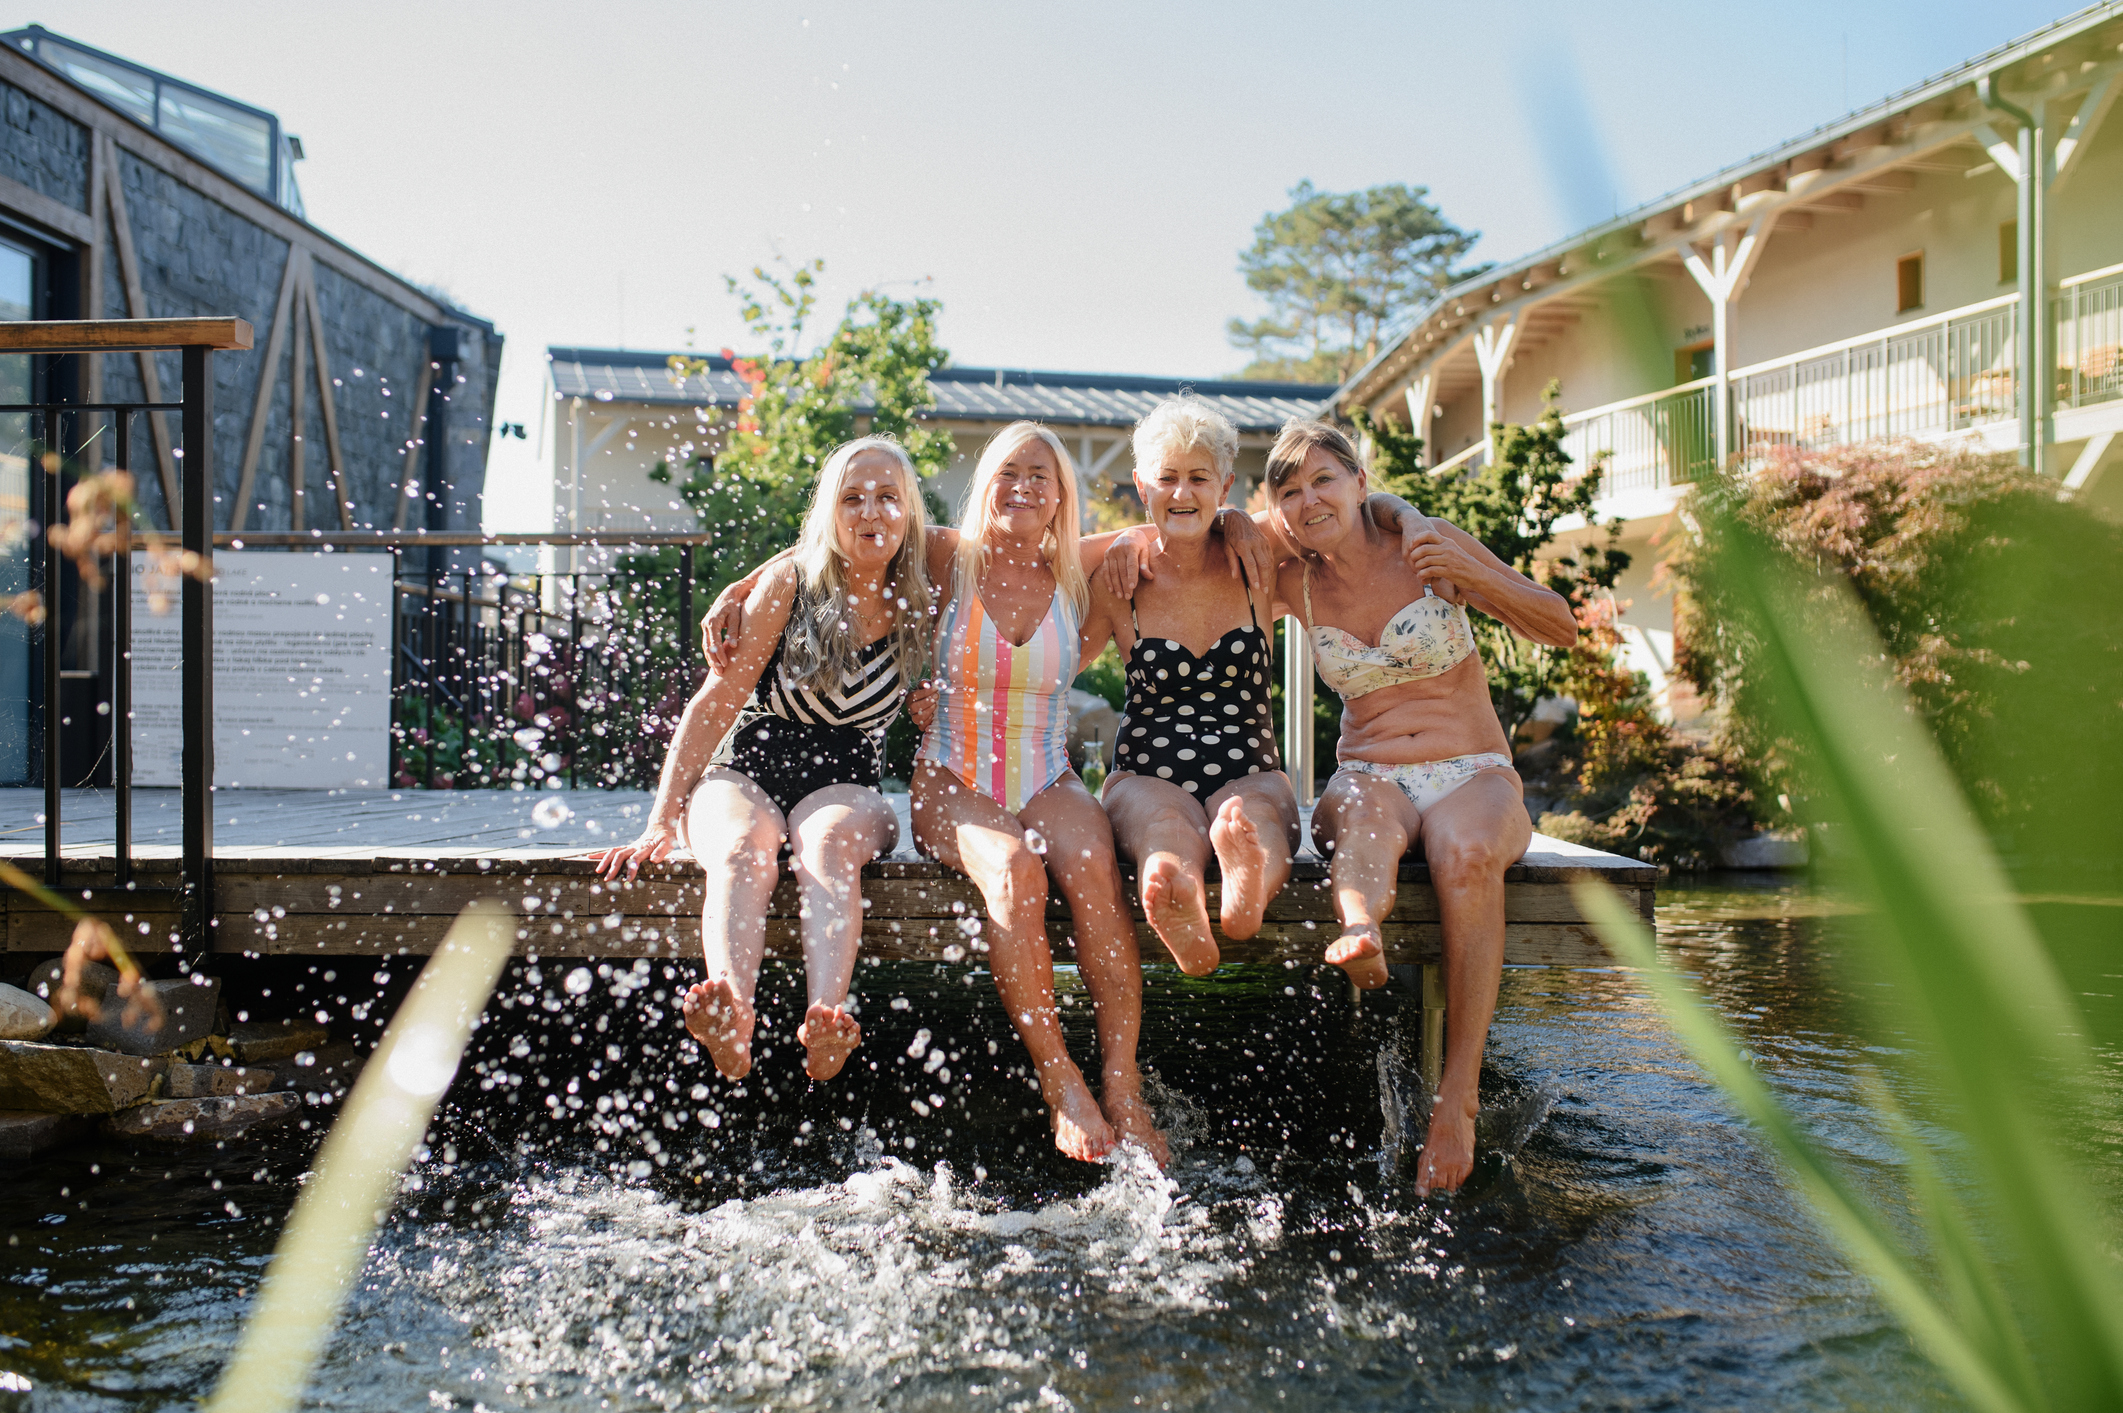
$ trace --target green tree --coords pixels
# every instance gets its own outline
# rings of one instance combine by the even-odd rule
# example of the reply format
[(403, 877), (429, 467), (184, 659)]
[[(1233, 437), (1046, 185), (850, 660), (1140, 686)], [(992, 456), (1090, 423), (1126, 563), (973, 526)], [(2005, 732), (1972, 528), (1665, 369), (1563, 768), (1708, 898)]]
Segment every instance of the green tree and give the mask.
[[(829, 338), (806, 352), (803, 336), (817, 314), (816, 284), (822, 260), (774, 271), (755, 266), (749, 282), (727, 279), (755, 353), (722, 352), (747, 390), (734, 409), (709, 408), (708, 425), (721, 432), (719, 449), (675, 467), (661, 462), (650, 475), (675, 488), (714, 542), (694, 554), (694, 611), (701, 614), (721, 589), (796, 540), (822, 464), (839, 444), (860, 435), (885, 434), (899, 439), (925, 482), (948, 464), (955, 451), (948, 433), (923, 423), (920, 413), (935, 402), (927, 378), (949, 358), (936, 339), (936, 300), (900, 300), (869, 290), (852, 298)], [(611, 782), (654, 780), (672, 724), (705, 669), (677, 670), (687, 645), (678, 642), (679, 553), (674, 547), (623, 557), (612, 576), (616, 623), (627, 625), (627, 641), (605, 649), (630, 653), (628, 703), (616, 709), (622, 719), (645, 722), (644, 729), (584, 743)], [(704, 375), (709, 360), (683, 355), (671, 359), (674, 375)], [(940, 519), (942, 503), (929, 492), (929, 512)]]
[[(1597, 603), (1607, 598), (1631, 557), (1618, 547), (1620, 523), (1609, 521), (1605, 543), (1589, 542), (1572, 553), (1553, 553), (1556, 525), (1570, 516), (1597, 523), (1593, 508), (1604, 469), (1597, 461), (1578, 475), (1562, 443), (1564, 430), (1556, 383), (1546, 389), (1544, 414), (1530, 425), (1503, 425), (1497, 432), (1498, 457), (1480, 469), (1439, 479), (1426, 473), (1421, 438), (1358, 407), (1351, 418), (1371, 442), (1374, 477), (1379, 486), (1470, 533), (1507, 564), (1568, 598), (1583, 625)], [(1492, 699), (1507, 734), (1515, 735), (1541, 698), (1564, 694), (1573, 661), (1570, 651), (1528, 642), (1484, 615), (1474, 617), (1476, 640), (1488, 668)]]
[(1247, 283), (1268, 305), (1268, 316), (1252, 322), (1234, 318), (1226, 328), (1231, 342), (1253, 355), (1242, 377), (1340, 383), (1378, 351), (1384, 325), (1475, 270), (1454, 270), (1479, 237), (1452, 224), (1427, 198), (1427, 188), (1393, 184), (1350, 193), (1318, 192), (1307, 180), (1290, 189), (1291, 207), (1264, 216), (1239, 263)]

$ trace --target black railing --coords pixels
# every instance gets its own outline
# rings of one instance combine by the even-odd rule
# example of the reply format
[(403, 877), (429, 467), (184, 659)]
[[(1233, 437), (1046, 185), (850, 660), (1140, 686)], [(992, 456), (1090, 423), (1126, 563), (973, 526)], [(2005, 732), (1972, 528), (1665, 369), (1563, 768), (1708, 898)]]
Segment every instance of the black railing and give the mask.
[[(187, 949), (209, 948), (212, 902), (212, 504), (213, 354), (252, 347), (252, 327), (240, 318), (0, 323), (0, 354), (82, 357), (80, 390), (96, 386), (85, 359), (108, 353), (177, 351), (181, 357), (181, 395), (175, 403), (158, 400), (150, 378), (148, 400), (120, 402), (56, 397), (0, 406), (0, 413), (28, 416), (33, 517), (45, 531), (35, 587), (42, 600), (42, 770), (45, 795), (45, 882), (63, 887), (63, 643), (66, 615), (65, 556), (49, 532), (65, 506), (69, 470), (103, 462), (93, 445), (107, 424), (115, 469), (134, 474), (134, 419), (172, 411), (180, 414), (180, 436), (166, 461), (159, 457), (167, 438), (158, 421), (154, 426), (160, 484), (177, 497), (170, 509), (180, 548), (200, 571), (183, 577), (181, 592), (181, 804), (180, 935)], [(117, 887), (133, 894), (145, 892), (132, 877), (130, 527), (120, 515), (117, 552), (112, 555), (113, 606), (110, 719)]]
[[(408, 531), (223, 533), (215, 538), (221, 548), (332, 551), (387, 550), (394, 556), (390, 654), (392, 666), (390, 783), (415, 788), (537, 788), (543, 785), (615, 787), (653, 784), (670, 726), (700, 676), (694, 595), (697, 550), (715, 538), (705, 533), (628, 532), (492, 534)], [(488, 564), (447, 563), (451, 551), (510, 547), (597, 551), (600, 562), (589, 567), (498, 573)], [(635, 557), (675, 548), (676, 574), (656, 574)]]

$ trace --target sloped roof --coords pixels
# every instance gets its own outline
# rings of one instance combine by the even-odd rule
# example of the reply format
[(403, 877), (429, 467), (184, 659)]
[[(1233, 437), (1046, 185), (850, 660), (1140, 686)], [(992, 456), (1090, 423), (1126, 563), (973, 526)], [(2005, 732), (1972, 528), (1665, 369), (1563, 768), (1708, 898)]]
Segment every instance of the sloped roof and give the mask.
[[(934, 419), (1001, 423), (1024, 418), (1050, 424), (1131, 427), (1160, 400), (1186, 392), (1212, 405), (1246, 433), (1273, 433), (1289, 418), (1319, 416), (1336, 389), (1329, 385), (961, 367), (946, 367), (930, 375), (938, 403), (927, 415)], [(708, 357), (706, 375), (675, 380), (668, 365), (671, 354), (555, 346), (548, 349), (553, 385), (558, 396), (676, 406), (733, 405), (744, 395), (744, 386), (721, 355)]]
[[(1736, 184), (1811, 154), (1833, 149), (1834, 144), (1963, 93), (1980, 75), (1994, 75), (2068, 41), (2088, 36), (2123, 16), (2123, 0), (2103, 0), (1779, 145), (1753, 155), (1535, 251), (1487, 269), (1446, 289), (1421, 307), (1403, 315), (1383, 331), (1380, 351), (1331, 394), (1330, 405), (1343, 407), (1371, 400), (1412, 364), (1408, 341), (1435, 317), (1470, 306), (1480, 309), (1535, 285), (1524, 281), (1544, 267), (1554, 270), (1564, 261), (1598, 265), (1610, 245), (1618, 252), (1648, 245), (1647, 222), (1736, 189)], [(2112, 30), (2100, 42), (2115, 45), (2119, 34)]]

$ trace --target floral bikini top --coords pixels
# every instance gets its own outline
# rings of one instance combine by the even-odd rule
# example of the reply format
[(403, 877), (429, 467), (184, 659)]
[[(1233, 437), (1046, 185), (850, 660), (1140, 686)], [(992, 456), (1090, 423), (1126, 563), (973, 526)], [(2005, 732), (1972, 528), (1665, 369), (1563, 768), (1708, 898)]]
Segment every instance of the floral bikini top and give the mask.
[[(1381, 630), (1378, 646), (1369, 646), (1341, 628), (1314, 625), (1312, 632), (1317, 670), (1326, 683), (1346, 700), (1389, 686), (1438, 676), (1455, 667), (1475, 651), (1465, 607), (1440, 598), (1426, 585), (1423, 596), (1398, 610)], [(1314, 621), (1309, 590), (1309, 566), (1304, 570), (1303, 591), (1307, 622)]]

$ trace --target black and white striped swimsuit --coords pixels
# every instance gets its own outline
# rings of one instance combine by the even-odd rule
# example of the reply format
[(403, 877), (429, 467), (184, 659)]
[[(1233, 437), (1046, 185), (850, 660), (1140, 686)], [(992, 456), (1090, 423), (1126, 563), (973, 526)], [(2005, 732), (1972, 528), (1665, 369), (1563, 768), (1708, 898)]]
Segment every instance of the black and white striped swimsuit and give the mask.
[(752, 694), (711, 762), (752, 778), (787, 817), (806, 796), (830, 785), (846, 783), (876, 789), (881, 783), (886, 730), (899, 711), (904, 692), (893, 636), (889, 634), (862, 650), (837, 689), (823, 692), (791, 684), (783, 666), (784, 637), (765, 667)]

